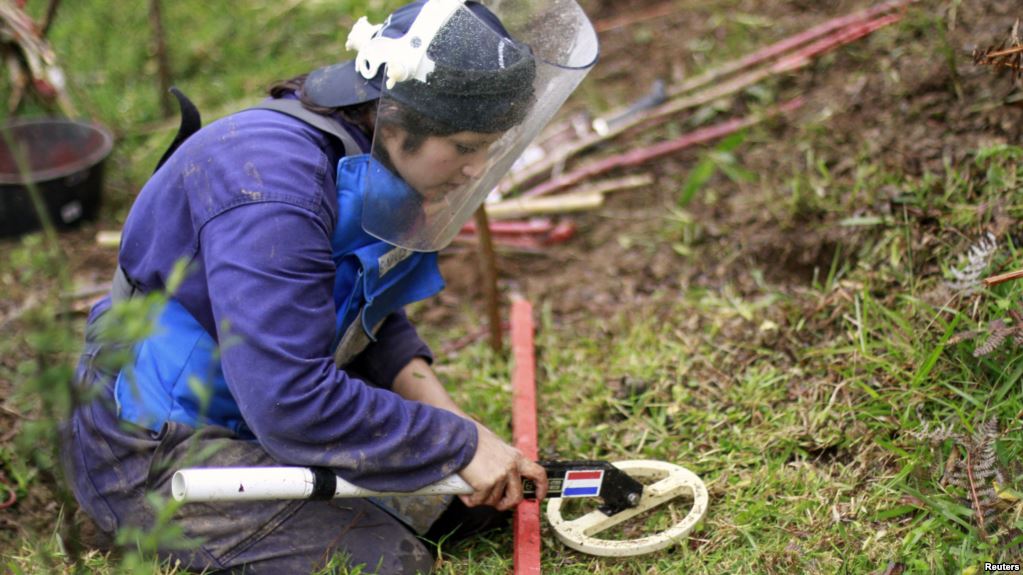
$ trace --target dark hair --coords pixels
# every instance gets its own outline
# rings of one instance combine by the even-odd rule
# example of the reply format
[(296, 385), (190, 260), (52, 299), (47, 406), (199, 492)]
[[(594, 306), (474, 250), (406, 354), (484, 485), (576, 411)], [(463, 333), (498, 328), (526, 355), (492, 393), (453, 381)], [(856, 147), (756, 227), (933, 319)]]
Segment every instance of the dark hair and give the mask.
[[(410, 108), (392, 100), (387, 100), (378, 105), (376, 121), (378, 127), (391, 127), (399, 129), (404, 133), (404, 139), (401, 143), (401, 148), (404, 153), (415, 153), (427, 138), (445, 136), (460, 132), (462, 130), (424, 115)], [(386, 167), (393, 172), (398, 173), (389, 153), (385, 146), (378, 146), (374, 151), (375, 156)]]
[(399, 128), (406, 133), (406, 137), (402, 144), (402, 149), (407, 152), (415, 152), (428, 137), (446, 136), (463, 131), (449, 124), (439, 121), (392, 100), (388, 100), (378, 107), (376, 122), (378, 126)]
[[(328, 107), (317, 105), (308, 98), (302, 89), (308, 75), (304, 74), (271, 85), (268, 92), (271, 97), (278, 98), (294, 93), (305, 108), (315, 113), (327, 116), (339, 115), (347, 121), (361, 127), (367, 134), (372, 135), (374, 131), (374, 112), (376, 113), (375, 122), (378, 126), (399, 128), (404, 132), (405, 138), (402, 142), (402, 151), (409, 153), (416, 152), (427, 138), (450, 135), (464, 130), (418, 112), (393, 100), (389, 100), (383, 105), (377, 100), (341, 107)], [(392, 171), (396, 170), (386, 148), (380, 147), (376, 152), (384, 165)]]
[(308, 74), (302, 74), (287, 80), (277, 82), (270, 86), (268, 93), (272, 98), (280, 98), (293, 93), (297, 95), (299, 100), (306, 109), (315, 113), (326, 116), (339, 115), (347, 121), (362, 128), (368, 134), (373, 134), (373, 114), (377, 106), (377, 101), (373, 100), (349, 106), (339, 107), (326, 107), (315, 104), (304, 92), (303, 87)]

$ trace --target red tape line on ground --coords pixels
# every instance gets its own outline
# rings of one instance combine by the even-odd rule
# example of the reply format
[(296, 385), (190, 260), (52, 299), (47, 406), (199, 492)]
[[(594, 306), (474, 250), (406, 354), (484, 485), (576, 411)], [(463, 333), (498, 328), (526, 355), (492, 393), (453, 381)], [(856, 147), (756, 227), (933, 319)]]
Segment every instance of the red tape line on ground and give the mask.
[[(511, 340), (513, 359), (512, 377), (513, 391), (513, 418), (512, 425), (515, 446), (529, 459), (537, 460), (537, 431), (534, 342), (534, 327), (531, 304), (525, 299), (514, 299), (511, 310)], [(515, 510), (514, 523), (514, 575), (540, 574), (540, 502), (534, 500), (521, 502)]]

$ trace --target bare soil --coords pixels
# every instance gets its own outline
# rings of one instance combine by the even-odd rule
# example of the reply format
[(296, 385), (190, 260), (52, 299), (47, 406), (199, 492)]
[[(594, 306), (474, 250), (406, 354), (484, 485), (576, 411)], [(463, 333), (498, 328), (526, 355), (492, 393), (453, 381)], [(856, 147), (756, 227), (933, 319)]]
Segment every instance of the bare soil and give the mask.
[[(566, 322), (575, 314), (604, 316), (694, 286), (711, 288), (727, 285), (758, 289), (749, 271), (758, 269), (774, 288), (804, 289), (828, 271), (837, 250), (844, 248), (845, 257), (855, 250), (856, 231), (839, 227), (837, 221), (856, 214), (801, 209), (779, 210), (776, 205), (793, 175), (812, 171), (805, 158), (811, 148), (836, 185), (852, 182), (858, 166), (865, 164), (912, 178), (944, 173), (946, 163), (956, 167), (982, 144), (1021, 143), (1023, 109), (1019, 86), (1006, 75), (971, 63), (971, 49), (1002, 41), (1018, 14), (1009, 2), (987, 1), (961, 4), (951, 31), (943, 2), (918, 2), (901, 25), (901, 31), (885, 30), (827, 56), (800, 72), (768, 82), (780, 101), (799, 94), (807, 98), (806, 104), (792, 116), (756, 129), (739, 152), (740, 163), (758, 176), (755, 181), (737, 184), (719, 175), (709, 183), (717, 201), (695, 201), (685, 209), (701, 226), (695, 253), (683, 258), (673, 249), (670, 212), (686, 174), (704, 150), (689, 150), (631, 171), (653, 173), (657, 182), (652, 188), (614, 193), (601, 211), (574, 217), (579, 232), (572, 241), (537, 254), (506, 253), (500, 258), (504, 286), (522, 291), (532, 300), (547, 303)], [(711, 2), (701, 9), (676, 12), (601, 33), (602, 58), (593, 74), (601, 83), (601, 92), (614, 95), (614, 105), (641, 96), (656, 78), (680, 79), (694, 58), (688, 47), (693, 39), (722, 38), (722, 30), (714, 28)], [(869, 4), (862, 2), (823, 3), (794, 1), (778, 3), (743, 2), (735, 12), (766, 18), (771, 27), (755, 31), (761, 45)], [(458, 314), (457, 301), (468, 295), (479, 301), (480, 280), (472, 253), (445, 258), (444, 269), (451, 287), (439, 303)], [(663, 8), (661, 2), (605, 2), (597, 16), (598, 24)], [(651, 140), (650, 132), (629, 135), (598, 153), (605, 154)], [(902, 189), (882, 189), (878, 213), (889, 213)], [(741, 114), (748, 106), (741, 95), (721, 117)], [(643, 52), (643, 65), (636, 66), (636, 51)], [(916, 218), (933, 218), (935, 214), (913, 213)], [(997, 227), (1009, 228), (1014, 222), (999, 221)]]

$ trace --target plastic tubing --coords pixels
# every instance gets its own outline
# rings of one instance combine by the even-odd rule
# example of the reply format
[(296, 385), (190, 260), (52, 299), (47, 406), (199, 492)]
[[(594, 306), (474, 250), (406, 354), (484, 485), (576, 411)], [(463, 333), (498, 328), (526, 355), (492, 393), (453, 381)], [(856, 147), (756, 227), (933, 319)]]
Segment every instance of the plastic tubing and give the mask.
[(296, 467), (238, 467), (234, 468), (195, 468), (178, 470), (172, 478), (172, 494), (175, 500), (182, 502), (249, 501), (285, 499), (315, 499), (352, 498), (399, 495), (449, 495), (473, 493), (473, 489), (457, 474), (413, 492), (391, 492), (371, 490), (352, 484), (324, 469)]

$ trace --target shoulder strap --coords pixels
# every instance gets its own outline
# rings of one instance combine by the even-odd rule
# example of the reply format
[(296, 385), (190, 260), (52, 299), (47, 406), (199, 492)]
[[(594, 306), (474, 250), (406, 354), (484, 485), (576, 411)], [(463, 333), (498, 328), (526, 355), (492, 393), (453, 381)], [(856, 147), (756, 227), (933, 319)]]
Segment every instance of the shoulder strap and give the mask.
[[(353, 137), (337, 122), (329, 118), (306, 109), (298, 100), (288, 99), (275, 99), (253, 107), (255, 109), (266, 109), (276, 111), (299, 119), (316, 128), (337, 138), (343, 143), (345, 156), (355, 156), (363, 152)], [(189, 99), (175, 86), (169, 90), (177, 99), (181, 113), (181, 121), (177, 135), (158, 163), (154, 172), (159, 169), (182, 143), (201, 128), (201, 119), (199, 111)], [(130, 279), (122, 268), (118, 265), (112, 284), (111, 296), (114, 302), (130, 299), (143, 291)]]
[(274, 99), (252, 107), (256, 109), (266, 109), (276, 111), (297, 118), (314, 127), (337, 138), (343, 143), (346, 157), (362, 154), (362, 150), (351, 135), (335, 120), (307, 109), (298, 100), (290, 99)]

